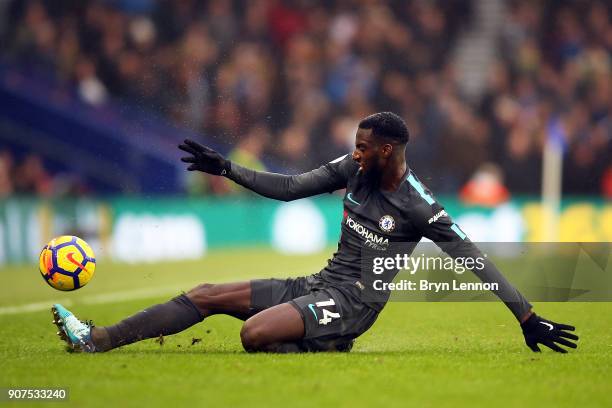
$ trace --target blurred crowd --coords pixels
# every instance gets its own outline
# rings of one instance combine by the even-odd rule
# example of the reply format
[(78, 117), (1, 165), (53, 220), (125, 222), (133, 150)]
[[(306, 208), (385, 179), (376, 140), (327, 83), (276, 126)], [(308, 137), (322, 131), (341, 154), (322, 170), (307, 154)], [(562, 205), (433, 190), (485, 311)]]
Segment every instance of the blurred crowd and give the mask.
[(20, 162), (16, 163), (13, 155), (8, 150), (0, 151), (0, 198), (4, 198), (14, 194), (26, 194), (44, 196), (48, 196), (51, 192), (51, 177), (45, 169), (39, 156), (35, 155), (29, 155)]
[(610, 2), (596, 1), (555, 1), (545, 2), (522, 1), (513, 3), (502, 31), (500, 42), (500, 58), (491, 71), (487, 93), (476, 113), (488, 122), (490, 144), (497, 153), (498, 162), (503, 168), (508, 186), (513, 190), (521, 187), (536, 192), (539, 186), (543, 142), (547, 139), (553, 141), (565, 154), (563, 174), (564, 182), (563, 188), (565, 193), (600, 193), (612, 198), (612, 6)]
[(0, 199), (8, 197), (12, 195), (35, 195), (40, 197), (81, 196), (90, 192), (86, 184), (78, 175), (65, 172), (50, 172), (46, 166), (43, 159), (40, 155), (32, 153), (24, 155), (18, 158), (9, 150), (0, 150)]
[[(306, 171), (351, 150), (356, 125), (361, 118), (376, 111), (391, 110), (406, 118), (412, 137), (408, 149), (409, 164), (433, 190), (444, 194), (460, 191), (469, 200), (471, 188), (481, 180), (493, 180), (502, 197), (517, 193), (540, 193), (543, 144), (549, 139), (564, 152), (564, 193), (612, 195), (612, 29), (610, 5), (603, 1), (509, 1), (505, 24), (499, 30), (498, 59), (493, 63), (484, 96), (476, 101), (467, 99), (460, 91), (453, 59), (454, 45), (473, 20), (473, 2), (460, 0), (431, 1), (279, 0), (112, 0), (102, 1), (11, 1), (5, 8), (2, 30), (2, 55), (13, 62), (52, 73), (60, 83), (75, 87), (83, 101), (96, 106), (120, 99), (157, 112), (231, 148), (230, 158), (253, 167), (265, 168), (263, 157), (272, 158), (291, 172)], [(232, 189), (224, 183), (202, 186), (195, 180), (193, 191), (208, 189), (223, 193)]]

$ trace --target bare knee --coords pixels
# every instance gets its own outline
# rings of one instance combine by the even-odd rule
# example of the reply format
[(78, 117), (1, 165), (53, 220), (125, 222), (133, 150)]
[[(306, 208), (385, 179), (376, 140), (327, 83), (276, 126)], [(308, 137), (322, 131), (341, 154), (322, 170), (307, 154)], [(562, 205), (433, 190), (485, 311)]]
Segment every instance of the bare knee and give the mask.
[(304, 323), (300, 314), (290, 303), (284, 303), (272, 307), (262, 311), (249, 318), (244, 324), (241, 330), (241, 339), (244, 349), (250, 352), (257, 351), (275, 351), (280, 344), (293, 342), (303, 338), (304, 334)]
[(247, 320), (243, 325), (240, 332), (240, 336), (242, 344), (245, 350), (249, 352), (264, 351), (267, 343), (266, 335), (262, 328), (251, 320)]

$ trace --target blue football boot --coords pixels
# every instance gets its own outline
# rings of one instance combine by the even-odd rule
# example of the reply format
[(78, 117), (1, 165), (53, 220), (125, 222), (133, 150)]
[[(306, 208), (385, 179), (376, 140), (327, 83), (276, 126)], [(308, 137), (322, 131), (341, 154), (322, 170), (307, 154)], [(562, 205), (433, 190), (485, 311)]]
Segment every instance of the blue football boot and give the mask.
[(86, 324), (77, 319), (71, 312), (59, 304), (52, 305), (53, 323), (60, 329), (57, 333), (60, 338), (66, 342), (71, 351), (96, 352), (95, 347), (91, 339), (91, 324)]

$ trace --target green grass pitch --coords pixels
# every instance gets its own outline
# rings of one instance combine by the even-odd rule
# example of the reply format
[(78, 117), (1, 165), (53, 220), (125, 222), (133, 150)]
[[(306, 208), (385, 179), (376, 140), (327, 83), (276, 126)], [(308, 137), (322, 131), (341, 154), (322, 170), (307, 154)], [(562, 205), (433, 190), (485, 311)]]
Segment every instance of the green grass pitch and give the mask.
[[(1, 269), (0, 326), (0, 387), (69, 387), (69, 401), (43, 404), (47, 406), (107, 407), (112, 406), (242, 406), (255, 407), (410, 406), (421, 407), (526, 406), (577, 407), (612, 406), (612, 382), (608, 376), (612, 365), (612, 308), (610, 303), (544, 303), (536, 305), (536, 311), (548, 318), (577, 325), (580, 337), (579, 349), (564, 356), (547, 350), (539, 354), (531, 353), (525, 345), (517, 323), (502, 303), (390, 303), (371, 330), (358, 339), (352, 352), (346, 354), (269, 355), (243, 353), (239, 340), (240, 321), (224, 316), (215, 316), (176, 336), (166, 337), (163, 346), (153, 339), (100, 355), (69, 354), (56, 336), (49, 308), (53, 302), (63, 302), (82, 319), (93, 319), (98, 326), (110, 324), (151, 304), (160, 302), (201, 282), (237, 281), (257, 277), (300, 275), (319, 271), (328, 253), (310, 256), (283, 256), (266, 249), (213, 251), (201, 261), (136, 265), (123, 265), (100, 262), (94, 280), (83, 289), (68, 293), (54, 291), (42, 281), (35, 265)], [(35, 403), (12, 403), (0, 402), (0, 406), (39, 406)]]

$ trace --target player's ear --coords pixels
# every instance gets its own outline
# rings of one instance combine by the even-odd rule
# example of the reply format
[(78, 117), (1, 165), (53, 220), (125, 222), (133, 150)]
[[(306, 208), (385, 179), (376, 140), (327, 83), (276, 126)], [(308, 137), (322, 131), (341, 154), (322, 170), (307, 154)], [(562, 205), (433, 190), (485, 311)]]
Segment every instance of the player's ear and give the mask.
[(384, 158), (390, 158), (393, 151), (393, 147), (392, 145), (387, 143), (383, 145), (381, 150)]

